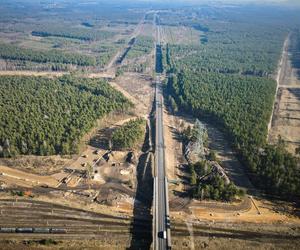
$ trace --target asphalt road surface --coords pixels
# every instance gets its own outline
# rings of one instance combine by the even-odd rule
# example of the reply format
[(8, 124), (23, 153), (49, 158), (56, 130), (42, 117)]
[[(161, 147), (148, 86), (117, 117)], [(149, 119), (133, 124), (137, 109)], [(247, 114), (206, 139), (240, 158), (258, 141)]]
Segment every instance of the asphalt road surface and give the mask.
[[(160, 78), (160, 69), (156, 66), (156, 84), (155, 96), (156, 124), (156, 150), (155, 159), (156, 168), (154, 182), (154, 211), (155, 215), (154, 228), (154, 241), (155, 249), (161, 250), (170, 248), (170, 236), (169, 213), (168, 194), (168, 190), (166, 174), (165, 169), (165, 151), (163, 131), (163, 101), (162, 84)], [(161, 26), (157, 25), (156, 14), (154, 23), (156, 26), (156, 46), (160, 46), (160, 27)], [(156, 63), (162, 64), (158, 61), (162, 58), (156, 58)]]
[(157, 242), (156, 249), (167, 249), (167, 224), (167, 197), (166, 183), (165, 168), (165, 163), (164, 159), (165, 159), (163, 131), (163, 100), (161, 90), (161, 85), (160, 80), (158, 75), (157, 77), (156, 90), (156, 171), (157, 169), (156, 176), (156, 202), (156, 232)]

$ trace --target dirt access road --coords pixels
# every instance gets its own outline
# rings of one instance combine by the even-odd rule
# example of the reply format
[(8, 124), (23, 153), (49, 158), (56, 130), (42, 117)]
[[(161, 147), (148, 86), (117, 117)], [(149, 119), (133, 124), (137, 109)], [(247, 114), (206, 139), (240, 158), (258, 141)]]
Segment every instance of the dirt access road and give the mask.
[(300, 69), (293, 65), (291, 57), (292, 58), (293, 53), (299, 53), (295, 46), (296, 42), (295, 34), (291, 33), (286, 40), (283, 49), (281, 62), (278, 67), (277, 82), (277, 88), (276, 97), (273, 109), (273, 113), (269, 125), (269, 134), (268, 139), (270, 143), (275, 143), (277, 142), (279, 135), (286, 144), (289, 152), (294, 153), (296, 148), (300, 146), (300, 78), (298, 73)]

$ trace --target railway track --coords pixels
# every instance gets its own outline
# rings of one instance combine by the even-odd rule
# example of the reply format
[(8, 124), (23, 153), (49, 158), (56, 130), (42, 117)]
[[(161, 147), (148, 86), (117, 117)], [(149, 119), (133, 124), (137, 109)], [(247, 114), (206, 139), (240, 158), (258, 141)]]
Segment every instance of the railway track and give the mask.
[[(133, 218), (122, 216), (116, 216), (92, 212), (83, 210), (45, 202), (27, 200), (23, 199), (16, 202), (13, 198), (5, 200), (0, 200), (0, 228), (13, 228), (14, 232), (0, 232), (0, 239), (8, 239), (21, 240), (28, 239), (35, 240), (42, 239), (71, 240), (81, 240), (86, 239), (101, 240), (105, 241), (105, 238), (129, 240), (132, 236), (133, 222)], [(216, 224), (201, 222), (194, 222), (193, 227), (194, 237), (203, 237), (226, 238), (251, 240), (260, 239), (267, 241), (285, 240), (288, 241), (292, 240), (296, 241), (300, 241), (300, 227), (292, 236), (290, 228), (285, 233), (279, 233), (275, 231), (267, 229), (257, 231), (257, 228), (241, 229), (238, 224), (226, 225), (226, 227)], [(189, 233), (184, 222), (176, 221), (171, 224), (172, 236), (175, 238), (188, 237)], [(149, 234), (148, 229), (144, 227), (146, 221), (151, 219), (142, 219), (134, 218), (134, 228), (138, 233), (138, 238), (145, 238)], [(50, 232), (33, 232), (35, 228), (43, 229)], [(22, 228), (32, 229), (32, 231), (22, 232)], [(61, 231), (54, 231), (50, 229), (58, 229)]]
[[(88, 238), (92, 236), (96, 238), (101, 238), (105, 235), (110, 234), (123, 234), (128, 236), (131, 234), (132, 226), (132, 218), (123, 216), (115, 216), (91, 212), (82, 210), (44, 202), (36, 201), (20, 200), (16, 202), (15, 200), (0, 200), (0, 238), (7, 238), (11, 234), (17, 235), (18, 238), (26, 235), (26, 237), (43, 237), (48, 233), (49, 237), (68, 238), (71, 236), (77, 238), (81, 237)], [(147, 219), (135, 219), (134, 223), (134, 227), (139, 229), (141, 235), (148, 232), (144, 229), (144, 224)], [(37, 228), (44, 229), (44, 233), (40, 235), (38, 232), (35, 232)], [(22, 229), (27, 229), (25, 233), (22, 232)], [(12, 229), (10, 232), (4, 229)]]

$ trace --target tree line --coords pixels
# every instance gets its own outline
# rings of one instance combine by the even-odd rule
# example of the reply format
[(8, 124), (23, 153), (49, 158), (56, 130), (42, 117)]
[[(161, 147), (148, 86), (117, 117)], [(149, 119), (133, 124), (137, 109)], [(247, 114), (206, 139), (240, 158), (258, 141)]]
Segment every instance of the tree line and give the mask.
[(96, 60), (94, 57), (81, 54), (73, 53), (67, 53), (56, 50), (45, 51), (41, 51), (29, 49), (22, 48), (12, 45), (0, 43), (0, 58), (4, 59), (15, 60), (26, 61), (30, 61), (40, 63), (50, 63), (73, 64), (81, 66), (92, 66), (96, 65)]
[(37, 30), (34, 30), (30, 33), (34, 36), (47, 37), (51, 36), (69, 38), (77, 39), (87, 41), (97, 41), (110, 38), (114, 36), (116, 34), (113, 32), (103, 30), (99, 30), (82, 28), (66, 28), (64, 25), (63, 27), (57, 26), (44, 26)]

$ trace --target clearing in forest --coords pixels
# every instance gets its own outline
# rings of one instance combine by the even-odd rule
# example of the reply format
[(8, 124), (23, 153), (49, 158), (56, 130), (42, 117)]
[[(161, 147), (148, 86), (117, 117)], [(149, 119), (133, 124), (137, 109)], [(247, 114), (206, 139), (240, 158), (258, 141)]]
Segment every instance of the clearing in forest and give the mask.
[(300, 38), (300, 36), (294, 33), (289, 36), (287, 45), (283, 51), (281, 65), (279, 65), (278, 76), (277, 81), (278, 87), (271, 127), (269, 134), (269, 140), (272, 144), (277, 141), (279, 136), (286, 143), (288, 151), (295, 154), (295, 149), (300, 146), (300, 73), (300, 68), (299, 63), (296, 62), (296, 55), (299, 54), (299, 48), (297, 48), (297, 42)]

